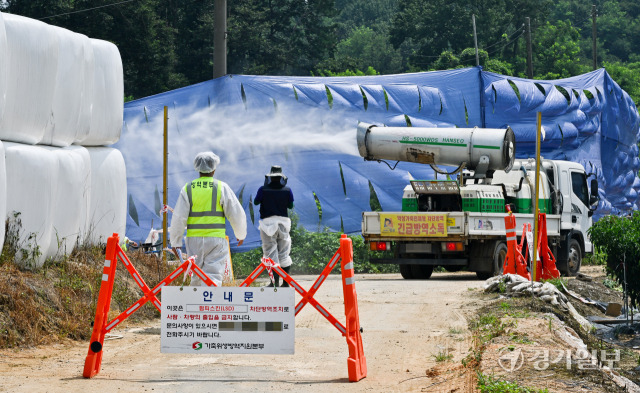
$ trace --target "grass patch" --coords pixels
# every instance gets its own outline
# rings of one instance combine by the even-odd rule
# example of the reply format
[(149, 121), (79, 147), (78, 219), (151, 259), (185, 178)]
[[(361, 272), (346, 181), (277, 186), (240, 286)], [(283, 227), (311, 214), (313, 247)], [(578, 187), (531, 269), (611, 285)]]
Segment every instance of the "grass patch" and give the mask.
[(541, 390), (521, 386), (515, 382), (511, 382), (500, 379), (491, 375), (487, 375), (478, 371), (477, 376), (478, 382), (477, 387), (481, 393), (548, 393), (548, 389), (539, 389)]
[(449, 362), (453, 359), (453, 355), (449, 353), (447, 349), (441, 349), (437, 354), (433, 356), (436, 362)]

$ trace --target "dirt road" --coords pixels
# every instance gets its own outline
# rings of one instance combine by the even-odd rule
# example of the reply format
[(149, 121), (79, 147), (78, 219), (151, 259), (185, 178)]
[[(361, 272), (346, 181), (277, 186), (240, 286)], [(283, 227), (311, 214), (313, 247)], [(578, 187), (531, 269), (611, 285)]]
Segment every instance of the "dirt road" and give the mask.
[[(91, 379), (84, 379), (81, 375), (89, 343), (73, 343), (44, 348), (0, 351), (0, 391), (7, 392), (175, 392), (179, 391), (202, 392), (335, 392), (346, 388), (350, 392), (448, 392), (461, 370), (456, 370), (469, 348), (466, 316), (479, 305), (472, 291), (478, 291), (482, 283), (471, 273), (435, 273), (431, 280), (404, 280), (398, 275), (356, 275), (356, 281), (365, 355), (368, 367), (368, 377), (357, 383), (348, 383), (347, 364), (348, 351), (345, 339), (314, 309), (307, 307), (296, 317), (296, 338), (295, 355), (189, 355), (160, 353), (159, 319), (144, 327), (125, 326), (113, 332), (124, 337), (105, 342), (101, 373)], [(340, 275), (333, 275), (323, 285), (315, 298), (340, 320), (344, 321)], [(294, 276), (306, 289), (310, 287), (315, 277)], [(450, 354), (454, 357), (448, 362), (437, 362), (435, 358), (439, 354), (443, 357)], [(467, 390), (464, 382), (457, 381), (458, 392)]]

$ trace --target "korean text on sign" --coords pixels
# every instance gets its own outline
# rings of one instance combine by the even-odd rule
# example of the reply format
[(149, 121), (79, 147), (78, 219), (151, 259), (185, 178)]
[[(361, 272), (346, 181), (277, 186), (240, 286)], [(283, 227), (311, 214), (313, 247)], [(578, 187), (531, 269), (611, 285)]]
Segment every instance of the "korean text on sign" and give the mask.
[(440, 237), (447, 236), (447, 214), (416, 214), (388, 213), (381, 213), (380, 218), (381, 234), (385, 235), (398, 236)]

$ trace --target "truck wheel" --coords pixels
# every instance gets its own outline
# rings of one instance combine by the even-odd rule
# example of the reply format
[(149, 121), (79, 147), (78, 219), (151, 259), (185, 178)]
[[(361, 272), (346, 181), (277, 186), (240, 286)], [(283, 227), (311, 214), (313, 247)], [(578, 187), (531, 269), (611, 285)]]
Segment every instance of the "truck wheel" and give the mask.
[(431, 277), (433, 270), (433, 266), (427, 265), (423, 265), (413, 264), (415, 265), (411, 265), (411, 270), (413, 278), (420, 279), (428, 279)]
[(504, 268), (504, 263), (507, 256), (508, 248), (504, 241), (497, 241), (494, 249), (493, 258), (493, 276), (502, 275)]
[(407, 264), (400, 264), (399, 267), (400, 272), (403, 278), (406, 279), (412, 279), (415, 277), (413, 277), (411, 265)]
[(568, 276), (575, 276), (579, 271), (581, 266), (582, 256), (582, 252), (580, 244), (577, 239), (570, 239), (569, 250), (566, 266), (566, 272)]

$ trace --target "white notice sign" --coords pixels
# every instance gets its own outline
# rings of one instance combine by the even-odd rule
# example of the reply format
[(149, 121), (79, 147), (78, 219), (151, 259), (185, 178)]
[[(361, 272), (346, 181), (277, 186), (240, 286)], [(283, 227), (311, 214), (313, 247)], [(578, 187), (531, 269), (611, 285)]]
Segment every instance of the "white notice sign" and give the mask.
[(294, 354), (295, 324), (294, 292), (293, 288), (272, 288), (206, 287), (185, 287), (163, 286), (161, 294), (162, 311), (161, 316), (161, 353), (218, 353), (263, 354)]

